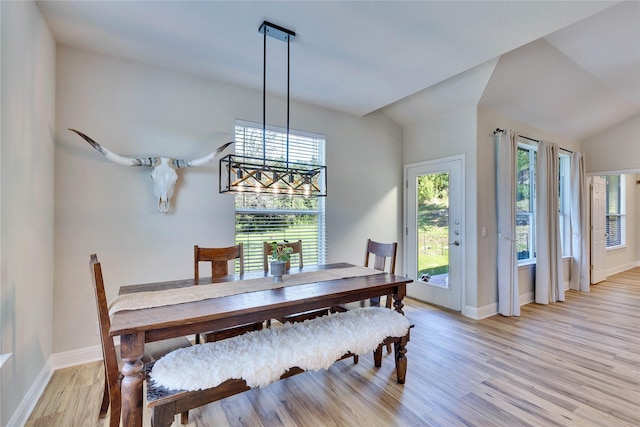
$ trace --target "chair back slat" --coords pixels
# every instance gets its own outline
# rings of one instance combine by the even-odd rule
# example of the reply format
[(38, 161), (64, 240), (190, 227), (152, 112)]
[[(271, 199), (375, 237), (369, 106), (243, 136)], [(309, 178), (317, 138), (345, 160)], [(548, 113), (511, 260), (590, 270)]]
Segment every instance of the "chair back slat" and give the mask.
[(380, 243), (368, 239), (366, 248), (364, 266), (369, 268), (369, 261), (370, 255), (374, 254), (374, 261), (373, 268), (377, 270), (384, 271), (387, 258), (389, 258), (389, 273), (395, 274), (395, 269), (397, 250), (397, 243)]
[[(298, 256), (298, 265), (301, 270), (303, 267), (303, 259), (302, 244), (302, 240), (298, 240), (297, 242), (286, 242), (278, 243), (278, 247), (289, 247), (293, 249), (291, 253), (292, 255), (297, 254)], [(265, 273), (269, 271), (269, 258), (272, 254), (273, 250), (270, 242), (265, 241), (263, 244), (263, 265)], [(286, 270), (289, 270), (291, 266), (291, 259), (286, 264)]]
[(240, 274), (244, 274), (244, 260), (243, 243), (237, 245), (228, 247), (214, 248), (205, 248), (194, 245), (194, 277), (197, 283), (199, 276), (199, 262), (210, 262), (211, 266), (211, 278), (219, 277), (229, 275), (229, 262), (239, 259), (239, 270)]

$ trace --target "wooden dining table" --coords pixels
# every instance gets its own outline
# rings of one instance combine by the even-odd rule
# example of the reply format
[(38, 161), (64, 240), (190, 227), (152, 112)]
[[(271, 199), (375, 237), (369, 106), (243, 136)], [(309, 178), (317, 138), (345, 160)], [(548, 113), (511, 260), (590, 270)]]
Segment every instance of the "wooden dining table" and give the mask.
[[(121, 369), (123, 376), (121, 385), (122, 399), (122, 425), (126, 427), (141, 427), (143, 419), (143, 356), (145, 343), (171, 338), (217, 330), (249, 323), (259, 322), (278, 317), (393, 294), (395, 310), (403, 314), (403, 299), (406, 294), (406, 284), (413, 281), (406, 277), (380, 272), (380, 274), (347, 278), (237, 294), (192, 302), (149, 308), (121, 311), (114, 313), (111, 318), (110, 337), (120, 336), (120, 348), (123, 365)], [(198, 283), (191, 279), (123, 286), (119, 289), (119, 295), (187, 287), (202, 284), (229, 282), (268, 276), (263, 272), (253, 272), (242, 275), (231, 275), (213, 279), (201, 278)], [(302, 269), (292, 268), (289, 274), (312, 271), (354, 267), (346, 262), (317, 266), (306, 266)], [(401, 348), (399, 353), (404, 357), (405, 349)]]

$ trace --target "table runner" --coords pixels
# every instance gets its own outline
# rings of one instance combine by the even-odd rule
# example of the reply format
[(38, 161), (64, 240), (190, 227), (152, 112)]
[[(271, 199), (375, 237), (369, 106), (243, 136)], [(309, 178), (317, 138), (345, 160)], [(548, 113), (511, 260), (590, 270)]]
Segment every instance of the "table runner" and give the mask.
[(266, 277), (229, 282), (225, 282), (156, 291), (137, 292), (117, 296), (109, 305), (109, 314), (112, 315), (119, 311), (143, 309), (148, 308), (172, 305), (257, 291), (278, 289), (286, 287), (320, 282), (355, 277), (360, 277), (385, 273), (378, 270), (358, 266), (352, 267), (304, 272), (295, 274), (283, 275), (283, 282), (273, 282), (273, 277)]

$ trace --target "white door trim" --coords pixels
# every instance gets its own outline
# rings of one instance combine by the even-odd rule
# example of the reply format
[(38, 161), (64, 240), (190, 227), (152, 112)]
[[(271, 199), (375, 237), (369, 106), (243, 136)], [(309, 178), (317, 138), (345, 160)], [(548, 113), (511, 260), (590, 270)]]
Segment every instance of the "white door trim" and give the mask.
[(463, 249), (461, 253), (461, 259), (459, 267), (460, 283), (460, 302), (461, 312), (465, 311), (466, 291), (466, 255), (467, 251), (466, 246), (466, 208), (465, 199), (466, 185), (465, 162), (465, 154), (451, 156), (432, 160), (413, 163), (405, 164), (403, 168), (403, 230), (405, 233), (403, 236), (403, 271), (406, 276), (411, 277), (408, 270), (408, 244), (407, 240), (408, 232), (408, 170), (411, 168), (434, 166), (442, 163), (446, 163), (456, 161), (460, 161), (460, 214), (461, 218), (460, 235), (463, 240)]

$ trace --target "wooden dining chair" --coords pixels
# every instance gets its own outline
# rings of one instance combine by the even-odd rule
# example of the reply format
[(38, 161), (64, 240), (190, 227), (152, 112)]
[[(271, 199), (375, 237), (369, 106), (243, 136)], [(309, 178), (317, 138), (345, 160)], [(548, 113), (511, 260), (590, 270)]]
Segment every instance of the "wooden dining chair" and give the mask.
[[(314, 310), (288, 315), (278, 317), (275, 319), (282, 323), (289, 322), (302, 322), (302, 321), (326, 315), (329, 313), (329, 308), (326, 309)], [(280, 247), (289, 247), (293, 249), (291, 253), (298, 256), (298, 265), (299, 269), (303, 269), (303, 261), (302, 240), (298, 240), (297, 242), (290, 242), (286, 241), (277, 244)], [(264, 241), (263, 244), (263, 261), (265, 274), (269, 272), (270, 258), (273, 252), (273, 248), (271, 242)], [(286, 264), (286, 271), (289, 271), (291, 267), (291, 260), (288, 260)], [(267, 322), (267, 327), (269, 327), (271, 323), (271, 318)]]
[[(229, 273), (229, 264), (237, 260), (239, 263), (239, 275), (244, 274), (244, 258), (243, 243), (238, 243), (240, 244), (228, 247), (208, 248), (194, 246), (194, 277), (196, 286), (199, 282), (199, 263), (208, 261), (211, 265), (211, 278), (215, 278), (225, 276), (234, 273), (233, 269)], [(221, 330), (208, 332), (196, 335), (196, 343), (200, 343), (200, 335), (204, 337), (204, 342), (211, 342), (243, 334), (243, 333), (262, 329), (263, 324), (260, 322), (225, 329)]]
[[(373, 256), (373, 264), (371, 268), (385, 272), (388, 264), (388, 273), (395, 274), (395, 268), (397, 252), (397, 242), (389, 243), (381, 243), (367, 239), (365, 254), (364, 267), (369, 267), (372, 254)], [(337, 312), (342, 312), (361, 307), (374, 306), (380, 306), (380, 298), (378, 297), (365, 301), (361, 301), (332, 307), (332, 311)], [(386, 295), (385, 307), (392, 309), (393, 295)], [(387, 352), (391, 354), (391, 344), (386, 344)], [(355, 363), (359, 362), (357, 354), (354, 358)]]
[[(108, 311), (108, 306), (101, 267), (96, 254), (91, 254), (90, 259), (90, 268), (95, 294), (102, 351), (103, 355), (105, 375), (105, 385), (103, 397), (99, 414), (99, 418), (104, 418), (111, 405), (109, 427), (116, 427), (120, 426), (121, 410), (121, 386), (122, 376), (120, 372), (121, 361), (118, 356), (118, 349), (109, 333), (110, 327), (110, 319)], [(181, 348), (191, 346), (191, 342), (185, 337), (181, 337), (145, 344), (143, 360), (144, 365), (152, 363), (171, 351)], [(181, 416), (181, 424), (188, 424), (188, 412), (183, 412)], [(148, 370), (143, 369), (143, 373)]]
[[(292, 248), (291, 255), (297, 255), (298, 261), (298, 266), (301, 270), (303, 267), (303, 259), (302, 244), (302, 240), (298, 240), (297, 242), (288, 242), (286, 241), (278, 244), (279, 247), (288, 247)], [(264, 272), (267, 273), (269, 272), (270, 259), (269, 259), (273, 252), (271, 242), (266, 242), (266, 240), (263, 244), (263, 262)], [(291, 266), (291, 260), (288, 260), (286, 264), (286, 271), (290, 270)]]
[[(397, 252), (397, 242), (389, 243), (379, 243), (368, 238), (366, 248), (364, 266), (369, 268), (369, 261), (372, 254), (374, 257), (373, 269), (385, 271), (385, 265), (388, 258), (389, 262), (389, 274), (395, 274), (395, 268)], [(386, 295), (386, 308), (392, 308), (392, 302), (393, 300), (392, 295)], [(371, 305), (379, 305), (380, 301), (379, 298), (370, 300)]]
[[(204, 247), (194, 246), (194, 276), (197, 285), (200, 276), (199, 271), (199, 265), (202, 261), (210, 263), (211, 269), (211, 277), (214, 278), (224, 276), (229, 274), (229, 264), (238, 260), (239, 264), (239, 275), (244, 274), (244, 253), (243, 244), (233, 245), (235, 246), (210, 248)], [(231, 275), (235, 272), (232, 268)]]

